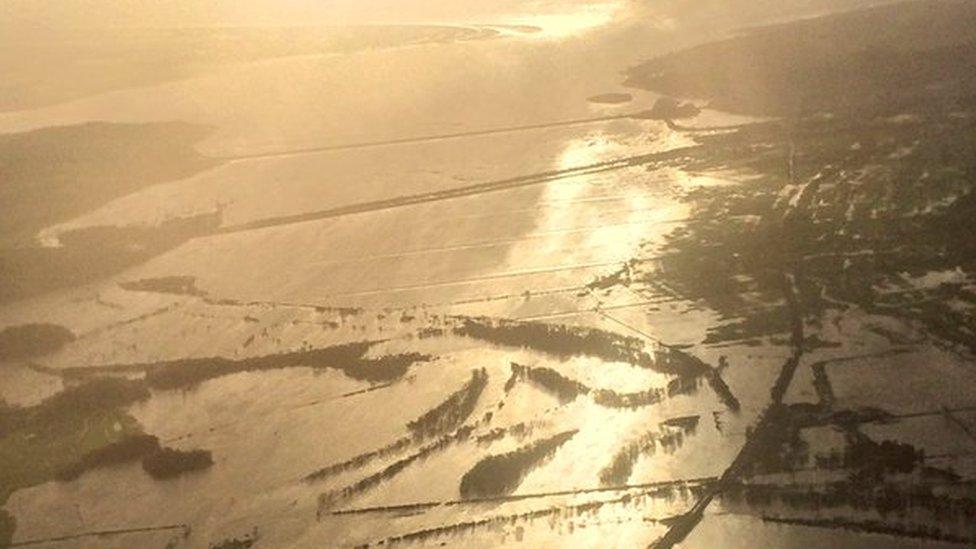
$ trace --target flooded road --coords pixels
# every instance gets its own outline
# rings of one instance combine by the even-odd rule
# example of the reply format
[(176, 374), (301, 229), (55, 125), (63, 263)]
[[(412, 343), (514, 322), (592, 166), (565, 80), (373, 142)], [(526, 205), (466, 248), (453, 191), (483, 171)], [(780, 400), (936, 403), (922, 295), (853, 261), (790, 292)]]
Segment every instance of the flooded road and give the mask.
[[(796, 19), (848, 30), (865, 13), (893, 17), (884, 7), (818, 19), (826, 14), (883, 3), (787, 2), (777, 7), (556, 2), (440, 5), (419, 1), (287, 8), (274, 17), (260, 5), (155, 13), (159, 21), (183, 17), (184, 28), (147, 30), (109, 24), (91, 52), (83, 29), (25, 42), (66, 67), (73, 57), (97, 69), (68, 90), (23, 65), (14, 91), (0, 90), (0, 147), (21, 180), (49, 186), (46, 194), (10, 193), (22, 208), (45, 212), (10, 225), (0, 340), (0, 547), (353, 547), (397, 545), (487, 547), (910, 547), (972, 543), (974, 401), (972, 257), (958, 229), (971, 193), (971, 104), (899, 103), (895, 113), (790, 114), (758, 108), (726, 79), (687, 74), (725, 63), (754, 36), (774, 36)], [(39, 200), (70, 202), (62, 181), (75, 182), (89, 201), (55, 211)], [(898, 28), (920, 28), (923, 15), (911, 15)], [(756, 35), (742, 29), (776, 23), (772, 30)], [(21, 7), (24, 22), (45, 16)], [(961, 21), (975, 15), (953, 4)]]

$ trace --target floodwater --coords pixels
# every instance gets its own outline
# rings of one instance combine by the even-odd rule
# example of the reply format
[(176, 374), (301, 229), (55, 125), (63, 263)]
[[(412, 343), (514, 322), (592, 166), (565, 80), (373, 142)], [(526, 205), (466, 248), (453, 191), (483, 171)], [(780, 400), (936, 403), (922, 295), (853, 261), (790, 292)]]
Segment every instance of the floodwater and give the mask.
[[(168, 449), (209, 451), (212, 464), (165, 479), (153, 477), (137, 458), (93, 466), (74, 479), (56, 479), (61, 461), (93, 455), (86, 443), (52, 439), (40, 474), (24, 464), (55, 427), (0, 423), (0, 457), (14, 472), (0, 478), (1, 509), (15, 521), (11, 542), (46, 547), (301, 547), (395, 545), (582, 547), (749, 547), (905, 547), (975, 539), (962, 521), (969, 495), (942, 486), (971, 481), (972, 390), (976, 385), (968, 353), (933, 340), (918, 319), (854, 304), (797, 314), (807, 298), (795, 272), (786, 297), (770, 297), (764, 267), (725, 276), (722, 253), (744, 257), (723, 238), (769, 213), (753, 204), (776, 194), (762, 186), (765, 163), (736, 164), (777, 146), (747, 142), (730, 158), (702, 154), (699, 134), (644, 115), (663, 94), (623, 83), (628, 70), (655, 56), (741, 34), (743, 28), (812, 17), (882, 2), (787, 2), (756, 5), (660, 2), (381, 2), (267, 8), (260, 3), (143, 7), (163, 28), (149, 30), (119, 8), (97, 16), (69, 1), (63, 16), (81, 23), (61, 38), (106, 34), (95, 50), (40, 49), (64, 67), (77, 54), (92, 76), (60, 89), (16, 59), (0, 58), (25, 75), (0, 96), (0, 133), (15, 136), (62, 126), (186, 123), (205, 129), (191, 148), (207, 162), (161, 182), (134, 184), (76, 215), (51, 220), (35, 233), (43, 250), (70, 250), (85, 231), (139, 231), (198, 216), (215, 216), (214, 226), (154, 247), (124, 240), (83, 256), (82, 264), (98, 264), (114, 249), (136, 254), (116, 269), (11, 299), (0, 308), (0, 327), (42, 323), (68, 327), (74, 339), (29, 359), (0, 357), (0, 399), (22, 410), (42, 409), (62, 394), (104, 378), (128, 380), (146, 393), (94, 413), (112, 443), (143, 432)], [(877, 466), (890, 484), (941, 482), (921, 508), (894, 518), (854, 496), (842, 470)], [(970, 287), (969, 270), (948, 267), (901, 277), (889, 295)], [(886, 440), (925, 451), (913, 468), (852, 461), (855, 450)], [(94, 149), (90, 179), (101, 193), (126, 175), (111, 171), (139, 149)], [(765, 116), (716, 110), (704, 107), (688, 125), (710, 127), (764, 124)], [(20, 2), (19, 38), (38, 21), (58, 37), (49, 15)], [(155, 72), (139, 64), (161, 59), (173, 65)], [(101, 428), (83, 415), (85, 436)], [(968, 312), (968, 293), (953, 303)], [(87, 151), (89, 141), (62, 145)]]

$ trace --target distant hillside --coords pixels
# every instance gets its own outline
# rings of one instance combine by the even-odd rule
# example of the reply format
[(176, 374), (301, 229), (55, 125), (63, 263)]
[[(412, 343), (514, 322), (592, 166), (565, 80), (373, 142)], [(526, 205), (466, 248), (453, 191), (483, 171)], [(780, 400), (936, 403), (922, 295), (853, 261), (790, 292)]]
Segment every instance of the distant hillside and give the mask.
[(936, 0), (907, 2), (767, 27), (748, 29), (740, 36), (659, 57), (629, 70), (627, 85), (676, 96), (705, 99), (721, 110), (754, 114), (786, 114), (799, 110), (860, 113), (898, 112), (906, 105), (924, 98), (935, 102), (972, 104), (976, 91), (976, 2), (965, 0)]
[(42, 228), (63, 222), (99, 207), (112, 200), (148, 186), (189, 176), (216, 165), (217, 161), (203, 157), (193, 146), (211, 131), (203, 126), (175, 122), (171, 123), (129, 124), (94, 123), (46, 128), (17, 134), (0, 134), (0, 236), (0, 249), (30, 245), (35, 234)]
[(210, 130), (203, 126), (174, 122), (138, 124), (90, 123), (71, 126), (53, 127), (15, 134), (0, 134), (0, 303), (100, 278), (140, 262), (174, 247), (194, 236), (212, 231), (219, 222), (219, 212), (166, 220), (157, 226), (119, 227), (88, 227), (59, 234), (61, 247), (40, 247), (34, 239), (38, 231), (96, 209), (110, 201), (150, 186), (189, 176), (217, 165), (219, 161), (203, 157), (194, 149), (194, 143), (205, 137)]

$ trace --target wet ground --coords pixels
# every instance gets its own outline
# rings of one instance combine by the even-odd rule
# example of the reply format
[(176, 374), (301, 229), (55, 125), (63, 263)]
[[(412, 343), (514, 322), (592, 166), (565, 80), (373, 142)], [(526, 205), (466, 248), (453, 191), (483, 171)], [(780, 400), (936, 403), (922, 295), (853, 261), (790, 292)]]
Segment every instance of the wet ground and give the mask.
[[(134, 75), (132, 82), (95, 77), (83, 87), (0, 113), (0, 151), (20, 180), (43, 183), (4, 208), (34, 212), (9, 221), (0, 317), (0, 543), (46, 547), (343, 547), (384, 545), (491, 547), (936, 547), (973, 543), (976, 425), (973, 257), (971, 241), (974, 103), (965, 70), (970, 38), (944, 31), (936, 44), (914, 42), (951, 77), (899, 90), (897, 101), (858, 85), (858, 101), (817, 101), (786, 111), (777, 56), (732, 90), (691, 70), (755, 46), (740, 29), (836, 11), (831, 2), (787, 4), (768, 10), (552, 2), (532, 11), (513, 3), (493, 12), (472, 8), (472, 19), (432, 20), (418, 7), (418, 27), (301, 33), (291, 44), (276, 33), (226, 31), (215, 53), (187, 70)], [(894, 12), (882, 9), (828, 22), (837, 45)], [(198, 31), (144, 36), (156, 54), (217, 39)], [(661, 92), (694, 102), (702, 111), (664, 121)], [(965, 3), (935, 2), (961, 30), (974, 13)], [(924, 26), (928, 11), (896, 6), (900, 30)], [(57, 193), (76, 178), (92, 190), (82, 205)], [(80, 159), (48, 169), (24, 150), (55, 159), (76, 148)], [(872, 86), (918, 79), (893, 70), (872, 77)], [(766, 41), (795, 37), (788, 25), (758, 34)], [(813, 63), (816, 79), (843, 78)], [(234, 43), (273, 44), (234, 54)], [(90, 147), (95, 130), (107, 144)]]

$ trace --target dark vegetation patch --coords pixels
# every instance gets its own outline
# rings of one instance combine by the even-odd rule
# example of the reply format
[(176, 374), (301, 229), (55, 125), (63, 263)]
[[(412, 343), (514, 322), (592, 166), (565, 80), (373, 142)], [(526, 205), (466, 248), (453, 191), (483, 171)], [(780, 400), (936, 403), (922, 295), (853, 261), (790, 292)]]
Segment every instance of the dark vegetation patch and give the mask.
[[(973, 526), (976, 522), (976, 502), (973, 498), (934, 492), (934, 487), (923, 483), (910, 484), (885, 483), (868, 486), (846, 482), (825, 483), (817, 486), (784, 486), (772, 484), (754, 484), (732, 483), (723, 493), (723, 503), (737, 512), (741, 509), (763, 516), (764, 520), (803, 524), (812, 513), (821, 516), (811, 521), (810, 525), (894, 535), (971, 543), (976, 537)], [(852, 508), (862, 514), (856, 519), (829, 515), (831, 510), (844, 514)], [(865, 511), (874, 515), (864, 516)]]
[(58, 471), (54, 478), (61, 481), (70, 481), (78, 478), (86, 471), (101, 467), (116, 465), (133, 461), (160, 450), (159, 440), (156, 436), (145, 434), (131, 434), (121, 439), (90, 451), (82, 456), (80, 460)]
[(793, 409), (784, 405), (774, 405), (766, 410), (756, 428), (747, 427), (746, 432), (747, 442), (742, 454), (748, 454), (747, 458), (743, 458), (742, 463), (747, 465), (745, 473), (759, 474), (788, 472), (805, 467), (808, 461), (808, 444), (801, 435), (800, 431), (804, 423)]
[(66, 344), (74, 341), (75, 335), (65, 327), (58, 325), (46, 323), (34, 323), (7, 327), (0, 332), (0, 361), (7, 360), (22, 360), (54, 352), (60, 349)]
[(308, 482), (313, 482), (323, 480), (346, 471), (360, 468), (375, 460), (394, 455), (409, 447), (414, 441), (414, 437), (403, 437), (390, 444), (379, 449), (364, 453), (344, 461), (328, 466), (319, 469), (307, 475), (304, 480)]
[(574, 436), (578, 432), (574, 430), (561, 433), (549, 438), (538, 441), (508, 453), (489, 456), (480, 461), (461, 478), (460, 493), (464, 499), (498, 496), (508, 494), (515, 490), (529, 472), (540, 465), (554, 454), (560, 447)]
[(826, 419), (821, 419), (817, 418), (807, 423), (807, 425), (818, 425), (829, 424), (836, 425), (845, 429), (852, 429), (863, 423), (889, 423), (896, 420), (896, 418), (884, 410), (870, 407), (865, 407), (852, 410), (843, 410), (831, 411), (825, 415)]
[(107, 378), (93, 380), (67, 389), (50, 397), (37, 405), (25, 408), (11, 407), (0, 400), (0, 439), (21, 430), (27, 430), (55, 424), (63, 418), (83, 417), (101, 413), (148, 398), (149, 394), (143, 385), (137, 381)]
[(99, 378), (66, 389), (52, 396), (33, 407), (17, 409), (19, 415), (27, 421), (57, 421), (65, 417), (84, 416), (125, 406), (149, 398), (149, 392), (140, 381), (117, 378)]
[(553, 369), (541, 367), (530, 367), (511, 363), (511, 369), (514, 380), (526, 380), (552, 394), (557, 397), (561, 404), (565, 404), (575, 399), (578, 395), (589, 393), (590, 389), (581, 383), (567, 378)]
[(139, 380), (130, 380), (115, 378), (99, 378), (81, 384), (69, 387), (34, 406), (24, 408), (0, 406), (0, 436), (5, 436), (15, 430), (37, 422), (54, 422), (66, 417), (84, 416), (128, 405), (149, 398), (149, 392)]
[(684, 103), (670, 97), (660, 97), (655, 103), (651, 109), (642, 112), (635, 115), (636, 118), (639, 118), (670, 121), (674, 119), (679, 119), (692, 118), (700, 114), (700, 109), (695, 105), (691, 103)]
[[(588, 290), (608, 290), (621, 285), (625, 286), (630, 284), (631, 280), (633, 266), (637, 261), (631, 260), (626, 263), (619, 269), (608, 274), (599, 276), (585, 285)], [(585, 295), (585, 291), (584, 293), (579, 295)]]
[(661, 434), (658, 439), (658, 443), (667, 454), (672, 454), (684, 445), (685, 437), (695, 435), (699, 421), (699, 415), (668, 419), (660, 423), (660, 429)]
[(686, 433), (694, 431), (697, 427), (701, 418), (696, 415), (692, 416), (685, 416), (667, 419), (661, 422), (661, 427), (674, 428)]
[[(344, 472), (361, 468), (371, 462), (398, 454), (419, 441), (414, 435), (401, 438), (390, 444), (379, 449), (355, 456), (349, 459), (320, 469), (308, 475), (303, 479), (307, 482), (313, 482), (323, 480)], [(422, 449), (412, 456), (406, 457), (404, 466), (445, 448), (452, 443), (467, 440), (474, 431), (474, 426), (461, 426), (451, 434), (443, 436), (438, 440)], [(523, 422), (506, 428), (496, 428), (482, 435), (475, 437), (475, 443), (484, 444), (510, 435), (520, 439), (524, 438), (531, 428)], [(401, 471), (403, 466), (398, 466), (393, 473)], [(488, 422), (490, 417), (482, 422)]]
[(667, 395), (666, 390), (659, 388), (654, 388), (643, 391), (630, 393), (619, 393), (609, 390), (603, 389), (595, 390), (593, 393), (594, 402), (599, 405), (612, 408), (634, 408), (656, 404), (664, 400)]
[(156, 450), (144, 456), (142, 460), (142, 467), (149, 475), (158, 480), (170, 479), (185, 473), (206, 469), (213, 465), (212, 455), (210, 451), (200, 449), (185, 451), (164, 447)]
[(902, 538), (911, 538), (942, 541), (954, 543), (972, 544), (976, 539), (973, 535), (962, 536), (943, 531), (939, 526), (923, 524), (907, 525), (898, 525), (888, 524), (879, 520), (857, 520), (838, 517), (826, 518), (788, 518), (763, 516), (762, 520), (775, 523), (844, 530), (856, 532), (887, 535)]
[(590, 394), (597, 405), (613, 408), (635, 408), (656, 404), (669, 397), (686, 392), (692, 387), (697, 388), (694, 378), (686, 386), (687, 380), (679, 377), (671, 381), (668, 388), (655, 388), (629, 393), (622, 393), (608, 389), (593, 389), (577, 381), (568, 378), (551, 368), (523, 366), (512, 362), (512, 376), (506, 384), (507, 387), (519, 381), (527, 381), (553, 395), (563, 404), (570, 402), (582, 394)]
[(699, 421), (699, 416), (688, 416), (665, 420), (659, 423), (658, 427), (647, 432), (625, 443), (618, 452), (614, 455), (609, 464), (600, 471), (599, 476), (601, 487), (620, 486), (626, 484), (630, 478), (635, 464), (641, 456), (655, 454), (658, 444), (667, 453), (671, 454), (683, 445), (685, 437), (694, 434)]
[[(844, 469), (849, 471), (849, 483), (867, 486), (878, 486), (890, 475), (924, 470), (924, 453), (911, 445), (891, 441), (875, 442), (859, 432), (858, 426), (866, 422), (886, 422), (892, 420), (891, 416), (880, 410), (872, 409), (833, 411), (821, 405), (796, 404), (772, 406), (765, 413), (765, 420), (759, 429), (746, 428), (752, 455), (748, 472), (754, 474), (783, 473), (814, 466), (823, 469)], [(842, 452), (834, 452), (829, 455), (810, 456), (809, 446), (801, 434), (805, 428), (832, 426), (845, 433), (846, 445)]]
[(191, 387), (208, 380), (241, 371), (248, 371), (240, 366), (239, 361), (220, 357), (206, 357), (208, 358), (182, 359), (152, 365), (146, 365), (146, 373), (145, 380), (148, 386), (157, 389), (174, 389)]
[[(150, 393), (143, 381), (117, 378), (98, 378), (70, 387), (32, 407), (14, 408), (0, 404), (0, 508), (13, 491), (56, 479), (70, 480), (93, 468), (113, 465), (142, 458), (144, 468), (156, 478), (163, 478), (187, 470), (196, 470), (211, 462), (209, 452), (195, 451), (186, 453), (160, 447), (156, 437), (144, 434), (136, 420), (124, 411), (125, 407), (149, 397)], [(13, 528), (13, 522), (5, 524), (0, 519), (0, 526)]]
[[(746, 445), (724, 477), (723, 504), (734, 510), (744, 506), (749, 512), (787, 521), (816, 514), (817, 520), (834, 521), (848, 525), (864, 523), (884, 527), (890, 533), (913, 536), (920, 533), (934, 539), (951, 539), (958, 534), (961, 525), (969, 525), (976, 510), (971, 486), (961, 486), (959, 475), (923, 465), (923, 453), (908, 444), (886, 441), (877, 444), (856, 430), (859, 422), (885, 420), (885, 413), (873, 410), (833, 412), (823, 406), (804, 404), (790, 405), (775, 404), (766, 410), (757, 428), (748, 432)], [(733, 476), (742, 473), (788, 473), (803, 469), (809, 463), (808, 448), (799, 433), (804, 427), (833, 425), (845, 431), (847, 443), (843, 450), (826, 456), (816, 456), (816, 469), (844, 469), (849, 472), (848, 479), (840, 481), (818, 481), (802, 484), (761, 483), (761, 478), (742, 483)], [(851, 508), (860, 513), (856, 522), (845, 517)], [(964, 539), (972, 539), (975, 532), (966, 526)], [(842, 516), (827, 517), (829, 508)], [(864, 517), (864, 511), (873, 512), (874, 516)], [(947, 493), (946, 486), (955, 486)]]
[(0, 506), (16, 490), (49, 481), (100, 449), (141, 433), (141, 429), (135, 420), (123, 411), (124, 406), (149, 397), (149, 393), (141, 382), (118, 379), (97, 379), (68, 389), (31, 407), (0, 409)]
[[(383, 447), (319, 469), (307, 475), (304, 480), (308, 482), (314, 482), (326, 479), (343, 472), (361, 468), (371, 462), (398, 454), (412, 445), (438, 435), (442, 435), (439, 439), (424, 447), (414, 454), (398, 461), (370, 480), (366, 479), (360, 488), (350, 487), (349, 495), (360, 489), (365, 489), (397, 473), (412, 462), (438, 451), (455, 442), (468, 439), (475, 427), (464, 424), (474, 410), (478, 400), (488, 382), (487, 372), (484, 368), (471, 371), (471, 377), (461, 388), (450, 395), (440, 404), (406, 425), (412, 435), (403, 437)], [(342, 492), (333, 492), (321, 501), (345, 498)], [(489, 422), (492, 412), (488, 412), (482, 422)], [(501, 430), (497, 436), (503, 436), (507, 431)], [(453, 430), (453, 434), (443, 434)]]
[(471, 377), (464, 386), (447, 397), (445, 401), (416, 419), (408, 423), (407, 427), (416, 438), (425, 438), (448, 432), (458, 428), (464, 423), (473, 411), (482, 392), (488, 381), (487, 371), (483, 368), (472, 371)]
[[(440, 537), (456, 538), (472, 534), (479, 530), (534, 521), (548, 517), (562, 516), (570, 512), (576, 514), (595, 513), (605, 505), (611, 505), (617, 503), (630, 503), (632, 496), (626, 495), (614, 500), (590, 502), (576, 505), (551, 507), (514, 514), (495, 516), (474, 520), (437, 526), (391, 537), (380, 541), (377, 545), (395, 545), (401, 543), (415, 543), (424, 544)], [(448, 542), (442, 541), (440, 545), (445, 546)]]
[(196, 277), (176, 275), (164, 277), (142, 279), (133, 281), (121, 282), (118, 284), (123, 289), (131, 291), (150, 292), (182, 295), (201, 296), (206, 293), (196, 287)]
[[(400, 473), (409, 466), (447, 448), (453, 444), (469, 439), (474, 430), (473, 426), (463, 426), (451, 434), (443, 436), (413, 453), (394, 462), (375, 474), (366, 477), (347, 487), (323, 493), (318, 497), (318, 510), (319, 516), (341, 502), (369, 490)], [(315, 480), (307, 476), (306, 480)]]
[[(503, 388), (506, 396), (516, 385), (522, 379), (518, 371), (513, 367), (509, 377), (506, 381)], [(511, 364), (514, 365), (514, 363)]]
[[(901, 317), (923, 324), (930, 334), (935, 336), (937, 344), (952, 349), (976, 352), (976, 305), (976, 297), (968, 290), (956, 286), (944, 285), (890, 298), (877, 299), (874, 295), (866, 295), (867, 309), (875, 313)], [(962, 265), (970, 277), (976, 270), (976, 262), (968, 259), (964, 261), (950, 259), (940, 260), (929, 257), (925, 261), (932, 259), (932, 263), (919, 262), (920, 267), (930, 266), (934, 271), (954, 265)], [(948, 220), (959, 232), (951, 238), (955, 241), (946, 245), (946, 253), (954, 255), (962, 253), (974, 253), (973, 249), (962, 249), (957, 245), (963, 240), (962, 227), (957, 220)], [(961, 203), (959, 208), (968, 212), (954, 212), (954, 216), (976, 214), (976, 196), (970, 192)], [(964, 304), (965, 308), (952, 307), (953, 303)], [(885, 273), (885, 278), (891, 276)]]
[(700, 383), (700, 378), (696, 377), (677, 377), (668, 382), (667, 393), (668, 397), (673, 397), (679, 395), (688, 395), (693, 394), (699, 389)]
[[(383, 447), (322, 468), (307, 475), (304, 481), (313, 482), (323, 480), (344, 472), (361, 468), (374, 461), (397, 455), (419, 441), (456, 428), (453, 434), (445, 435), (411, 454), (398, 459), (381, 470), (348, 487), (323, 494), (320, 498), (320, 513), (347, 499), (369, 489), (398, 474), (413, 463), (460, 441), (468, 439), (474, 432), (474, 425), (462, 425), (472, 412), (475, 404), (487, 381), (487, 374), (482, 370), (475, 370), (463, 387), (449, 396), (444, 402), (408, 424), (412, 436), (403, 437)], [(564, 434), (499, 457), (497, 462), (481, 468), (507, 470), (507, 475), (526, 473), (543, 460), (573, 433)], [(506, 384), (507, 390), (519, 380), (532, 379), (551, 386), (549, 390), (565, 391), (574, 387), (582, 392), (591, 392), (585, 386), (567, 379), (547, 368), (533, 368), (512, 363), (513, 375)], [(679, 384), (672, 383), (668, 390), (660, 389), (653, 392), (654, 398), (649, 400), (638, 394), (620, 396), (610, 391), (605, 391), (604, 405), (621, 406), (637, 406), (656, 401), (665, 396), (690, 390), (698, 385), (678, 378)], [(482, 445), (509, 435), (523, 439), (531, 430), (524, 422), (508, 428), (497, 428), (475, 438), (477, 443)], [(679, 424), (662, 423), (661, 445), (670, 452), (683, 441), (669, 432), (675, 430), (686, 431), (685, 424)], [(473, 471), (467, 485), (472, 486), (487, 473)], [(489, 423), (492, 413), (488, 412), (479, 422)], [(611, 402), (613, 394), (617, 398)]]
[(403, 354), (386, 355), (376, 358), (362, 358), (355, 363), (339, 368), (348, 376), (356, 380), (375, 382), (385, 382), (401, 378), (412, 365), (419, 362), (428, 362), (434, 358), (432, 356), (418, 353), (401, 353)]
[[(520, 513), (496, 515), (480, 519), (437, 526), (390, 537), (373, 543), (378, 546), (395, 545), (401, 543), (419, 543), (432, 546), (434, 540), (441, 537), (452, 539), (462, 536), (469, 535), (482, 529), (495, 529), (499, 526), (519, 525), (525, 522), (529, 523), (549, 517), (585, 516), (597, 513), (605, 506), (622, 505), (642, 507), (647, 500), (666, 500), (671, 501), (678, 497), (685, 498), (700, 496), (704, 491), (703, 484), (688, 484), (682, 481), (665, 483), (645, 489), (638, 493), (631, 492), (608, 500), (587, 501), (578, 504), (552, 506)], [(518, 496), (480, 499), (467, 501), (501, 502), (518, 499)], [(401, 512), (421, 510), (431, 505), (421, 506), (398, 506), (394, 509)], [(583, 494), (589, 490), (579, 490), (574, 493)], [(644, 518), (648, 522), (659, 522), (654, 519)], [(440, 542), (442, 546), (450, 542), (445, 540)], [(454, 504), (463, 502), (449, 502)]]
[(161, 446), (156, 436), (140, 433), (130, 433), (115, 441), (89, 451), (78, 460), (57, 471), (55, 478), (60, 481), (70, 481), (76, 479), (89, 470), (141, 460), (143, 469), (157, 480), (172, 478), (186, 472), (204, 469), (213, 464), (211, 453), (203, 450), (181, 451)]
[(657, 430), (652, 430), (624, 444), (622, 448), (613, 456), (610, 463), (600, 471), (599, 478), (601, 486), (618, 486), (626, 484), (630, 478), (635, 464), (642, 455), (655, 453), (658, 434)]
[[(349, 459), (320, 469), (307, 475), (304, 479), (307, 483), (323, 480), (344, 472), (361, 468), (371, 462), (398, 454), (419, 441), (414, 435), (401, 438), (382, 448), (361, 454)], [(461, 426), (451, 434), (443, 436), (438, 440), (422, 449), (412, 457), (407, 456), (407, 464), (445, 448), (452, 443), (467, 440), (474, 431), (474, 426)], [(475, 437), (476, 444), (485, 444), (510, 435), (522, 440), (530, 431), (530, 426), (523, 422), (506, 428), (496, 428), (482, 435)], [(482, 420), (485, 424), (491, 419)]]
[(443, 328), (429, 327), (424, 327), (419, 329), (416, 334), (419, 339), (427, 339), (437, 337), (441, 337), (445, 335), (445, 331)]
[(878, 443), (859, 433), (852, 433), (853, 440), (849, 443), (844, 456), (844, 466), (853, 470), (851, 477), (852, 482), (865, 483), (878, 483), (888, 474), (895, 473), (908, 473), (914, 470), (924, 462), (924, 452), (909, 444), (886, 440)]
[(363, 341), (335, 345), (317, 349), (308, 349), (241, 359), (232, 359), (221, 357), (210, 357), (181, 359), (156, 363), (129, 365), (125, 368), (145, 370), (147, 386), (157, 389), (169, 389), (188, 388), (208, 380), (235, 373), (295, 367), (328, 368), (340, 370), (346, 375), (356, 380), (374, 382), (388, 382), (401, 378), (412, 364), (432, 360), (431, 356), (414, 353), (409, 353), (370, 358), (363, 356), (377, 341)]
[(665, 349), (648, 353), (639, 338), (620, 335), (605, 331), (589, 328), (479, 317), (464, 319), (454, 330), (457, 335), (481, 340), (500, 345), (532, 349), (561, 358), (567, 358), (580, 355), (591, 356), (610, 361), (624, 362), (666, 373), (678, 375), (693, 375), (701, 373), (700, 365), (681, 352), (673, 349)]

